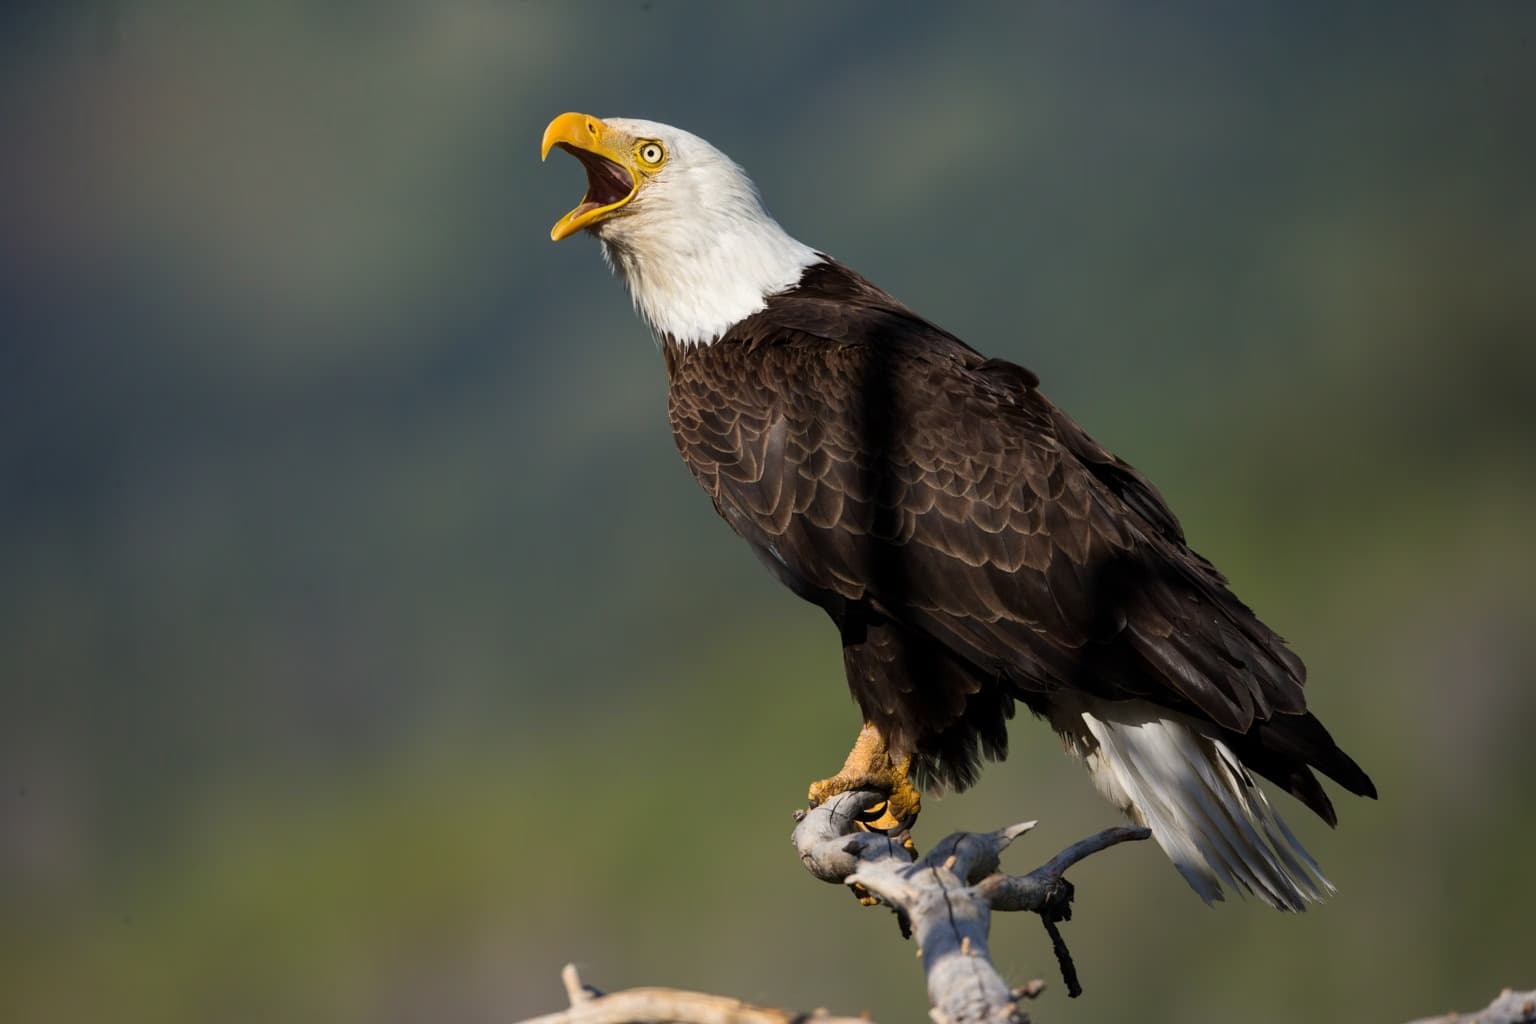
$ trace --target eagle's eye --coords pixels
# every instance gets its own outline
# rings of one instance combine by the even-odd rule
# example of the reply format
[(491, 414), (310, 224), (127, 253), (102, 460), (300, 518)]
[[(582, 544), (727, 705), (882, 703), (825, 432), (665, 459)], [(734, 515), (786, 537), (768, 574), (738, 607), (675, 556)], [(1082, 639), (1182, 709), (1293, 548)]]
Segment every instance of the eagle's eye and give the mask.
[(639, 148), (639, 157), (641, 162), (651, 167), (659, 166), (665, 159), (665, 150), (659, 142), (646, 142)]

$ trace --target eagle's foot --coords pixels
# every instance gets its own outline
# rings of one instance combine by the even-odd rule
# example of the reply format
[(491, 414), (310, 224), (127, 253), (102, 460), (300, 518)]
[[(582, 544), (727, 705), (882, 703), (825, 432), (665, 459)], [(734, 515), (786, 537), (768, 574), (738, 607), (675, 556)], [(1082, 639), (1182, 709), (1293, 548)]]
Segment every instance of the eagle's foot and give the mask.
[(844, 791), (873, 791), (886, 796), (885, 800), (872, 806), (860, 815), (859, 824), (868, 830), (892, 834), (908, 831), (916, 821), (921, 808), (921, 795), (909, 779), (910, 758), (892, 759), (885, 739), (873, 725), (866, 722), (843, 767), (836, 775), (813, 783), (809, 788), (808, 801), (813, 808)]
[(903, 772), (898, 776), (864, 774), (846, 775), (842, 773), (812, 784), (809, 793), (809, 805), (814, 807), (843, 792), (854, 791), (873, 791), (885, 795), (886, 799), (873, 805), (858, 816), (858, 824), (862, 829), (894, 835), (910, 830), (917, 820), (921, 807), (921, 795)]

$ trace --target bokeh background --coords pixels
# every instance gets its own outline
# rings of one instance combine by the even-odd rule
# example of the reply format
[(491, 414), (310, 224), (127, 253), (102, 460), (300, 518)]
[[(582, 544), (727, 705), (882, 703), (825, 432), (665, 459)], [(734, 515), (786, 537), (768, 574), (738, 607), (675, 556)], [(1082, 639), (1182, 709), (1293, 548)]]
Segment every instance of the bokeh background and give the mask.
[[(558, 968), (574, 960), (603, 988), (669, 983), (780, 1005), (924, 1020), (921, 972), (889, 918), (807, 878), (786, 839), (806, 782), (836, 769), (857, 726), (830, 627), (773, 582), (710, 509), (671, 449), (661, 360), (589, 238), (551, 245), (546, 232), (584, 187), (574, 161), (536, 159), (542, 126), (562, 110), (655, 117), (709, 137), (748, 167), (783, 223), (986, 351), (1033, 367), (1057, 402), (1162, 485), (1195, 542), (1310, 662), (1314, 706), (1380, 784), (1380, 803), (1341, 798), (1337, 833), (1285, 800), (1287, 816), (1342, 890), (1325, 908), (1289, 918), (1242, 900), (1206, 910), (1152, 846), (1116, 849), (1078, 868), (1079, 913), (1067, 929), (1088, 993), (1068, 1005), (1034, 918), (995, 922), (996, 960), (1011, 979), (1047, 978), (1040, 1020), (1397, 1020), (1485, 1003), (1502, 985), (1535, 985), (1536, 570), (1536, 6), (1525, 4), (780, 4), (396, 2), (54, 2), (0, 8), (0, 1019), (31, 1024), (228, 1021), (503, 1022), (561, 1007)], [(1042, 725), (1020, 721), (1011, 758), (972, 792), (928, 803), (919, 838), (1040, 818), (1008, 862), (1021, 871), (1116, 817)]]

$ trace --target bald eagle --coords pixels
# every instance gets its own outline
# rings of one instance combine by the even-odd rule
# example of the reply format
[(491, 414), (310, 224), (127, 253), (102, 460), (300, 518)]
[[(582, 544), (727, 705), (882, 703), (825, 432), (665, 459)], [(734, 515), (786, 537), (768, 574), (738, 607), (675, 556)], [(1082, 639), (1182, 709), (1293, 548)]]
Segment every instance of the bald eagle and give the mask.
[(1375, 797), (1374, 784), (1305, 706), (1303, 662), (1231, 590), (1217, 567), (1191, 549), (1176, 516), (1145, 476), (1097, 443), (1041, 392), (1031, 371), (981, 354), (832, 258), (790, 236), (768, 215), (745, 172), (706, 140), (663, 123), (569, 113), (554, 118), (543, 135), (542, 156), (558, 146), (584, 164), (587, 194), (550, 232), (557, 241), (582, 230), (593, 234), (659, 342), (669, 379), (669, 417), (678, 451), (723, 518), (788, 589), (825, 610), (838, 629), (848, 684), (865, 722), (841, 772), (810, 786), (812, 804), (849, 789), (873, 788), (888, 798), (871, 813), (873, 828), (909, 827), (921, 805), (915, 783), (962, 789), (976, 780), (982, 759), (1006, 756), (1008, 722), (1018, 702), (1049, 723), (1085, 763), (1102, 794), (1150, 832), (1195, 891), (1209, 903), (1231, 885), (1283, 910), (1300, 910), (1334, 890), (1270, 804), (1254, 776), (1268, 779), (1334, 826), (1336, 813), (1313, 768), (1355, 794)]

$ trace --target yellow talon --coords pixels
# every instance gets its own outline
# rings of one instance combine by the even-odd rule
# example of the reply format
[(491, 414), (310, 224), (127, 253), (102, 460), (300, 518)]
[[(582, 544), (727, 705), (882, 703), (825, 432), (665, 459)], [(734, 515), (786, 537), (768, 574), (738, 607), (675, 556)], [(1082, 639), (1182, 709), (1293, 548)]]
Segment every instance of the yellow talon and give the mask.
[(885, 738), (871, 723), (865, 723), (841, 771), (832, 777), (815, 782), (809, 787), (808, 800), (813, 808), (843, 791), (872, 790), (886, 795), (887, 799), (872, 806), (859, 815), (860, 826), (866, 830), (890, 833), (908, 829), (915, 823), (921, 807), (921, 795), (909, 781), (910, 757), (892, 758)]

